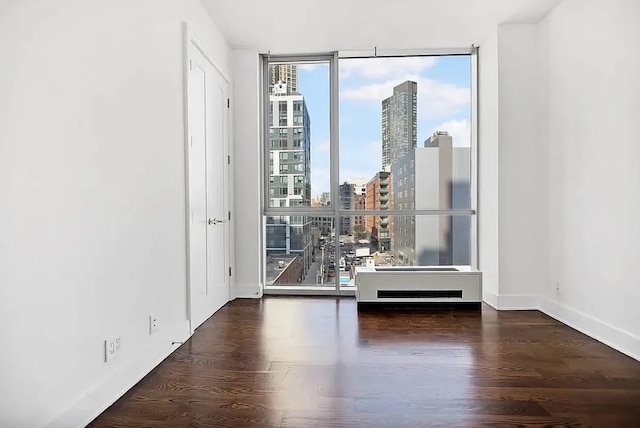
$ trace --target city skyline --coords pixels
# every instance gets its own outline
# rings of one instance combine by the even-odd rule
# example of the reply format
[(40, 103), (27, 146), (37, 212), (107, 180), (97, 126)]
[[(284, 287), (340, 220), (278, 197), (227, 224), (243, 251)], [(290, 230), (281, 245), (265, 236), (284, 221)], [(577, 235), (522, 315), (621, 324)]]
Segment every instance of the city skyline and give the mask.
[[(452, 136), (454, 147), (470, 147), (470, 58), (465, 56), (345, 59), (339, 61), (340, 75), (340, 184), (354, 177), (361, 177), (368, 181), (381, 169), (382, 153), (381, 103), (392, 95), (394, 87), (408, 80), (416, 82), (418, 88), (417, 141), (424, 141), (437, 130), (446, 131)], [(304, 94), (314, 125), (311, 136), (311, 196), (317, 198), (321, 193), (330, 191), (329, 166), (329, 74), (328, 63), (298, 65), (299, 91)]]
[[(408, 214), (394, 217), (383, 214), (371, 216), (344, 215), (339, 218), (294, 215), (266, 216), (266, 251), (268, 270), (273, 283), (324, 283), (335, 270), (337, 254), (325, 259), (320, 237), (334, 233), (339, 236), (364, 238), (369, 250), (390, 255), (389, 263), (412, 264), (418, 261), (433, 264), (452, 264), (454, 251), (464, 254), (465, 243), (469, 241), (467, 223), (454, 225), (451, 218), (418, 218), (409, 214), (411, 210), (418, 207), (419, 195), (435, 208), (450, 208), (464, 195), (465, 183), (459, 189), (454, 171), (462, 168), (463, 175), (468, 172), (452, 153), (469, 152), (469, 148), (453, 148), (453, 137), (445, 130), (435, 131), (425, 140), (423, 149), (418, 147), (418, 121), (456, 114), (465, 116), (465, 99), (460, 98), (457, 108), (442, 97), (428, 100), (425, 107), (418, 102), (419, 80), (429, 86), (425, 78), (417, 76), (395, 84), (389, 88), (357, 96), (358, 90), (348, 87), (341, 92), (341, 105), (370, 104), (380, 96), (384, 97), (376, 106), (377, 120), (367, 116), (367, 107), (360, 105), (359, 114), (346, 115), (346, 129), (358, 131), (378, 129), (380, 140), (357, 150), (357, 160), (361, 169), (356, 171), (340, 169), (340, 183), (336, 202), (341, 210), (367, 209), (377, 211), (406, 210)], [(269, 103), (268, 114), (269, 136), (269, 207), (319, 206), (321, 194), (326, 205), (330, 197), (322, 186), (313, 187), (312, 172), (317, 168), (328, 168), (330, 156), (324, 143), (318, 147), (314, 142), (328, 123), (329, 111), (311, 109), (324, 107), (313, 92), (309, 97), (304, 85), (310, 82), (298, 74), (322, 71), (321, 65), (275, 64), (269, 66)], [(421, 58), (417, 61), (400, 64), (418, 69), (432, 67), (436, 60)], [(374, 78), (390, 71), (383, 68), (365, 69), (360, 62), (360, 73)], [(358, 144), (340, 144), (340, 155), (348, 155)], [(357, 67), (343, 68), (343, 79), (348, 80), (356, 71)], [(343, 268), (347, 252), (340, 249), (340, 263)], [(315, 146), (324, 154), (318, 161), (313, 154)], [(367, 128), (358, 128), (357, 123), (367, 120)], [(418, 110), (428, 112), (431, 116), (418, 115)], [(316, 84), (314, 90), (322, 89), (322, 84)], [(459, 121), (467, 124), (469, 117), (463, 118)], [(319, 122), (320, 132), (313, 132)], [(315, 258), (320, 248), (320, 262)], [(419, 181), (418, 174), (426, 174)], [(467, 91), (456, 87), (456, 92)]]

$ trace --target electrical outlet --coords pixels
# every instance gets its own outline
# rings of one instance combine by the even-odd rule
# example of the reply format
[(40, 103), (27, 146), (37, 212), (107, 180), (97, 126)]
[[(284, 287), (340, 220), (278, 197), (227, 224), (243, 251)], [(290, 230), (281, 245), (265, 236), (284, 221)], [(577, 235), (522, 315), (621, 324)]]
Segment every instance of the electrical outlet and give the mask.
[(159, 324), (157, 316), (153, 315), (150, 315), (149, 318), (149, 334), (153, 334), (157, 331)]
[(117, 337), (113, 338), (104, 340), (105, 348), (105, 362), (108, 362), (116, 358), (121, 351), (121, 337)]

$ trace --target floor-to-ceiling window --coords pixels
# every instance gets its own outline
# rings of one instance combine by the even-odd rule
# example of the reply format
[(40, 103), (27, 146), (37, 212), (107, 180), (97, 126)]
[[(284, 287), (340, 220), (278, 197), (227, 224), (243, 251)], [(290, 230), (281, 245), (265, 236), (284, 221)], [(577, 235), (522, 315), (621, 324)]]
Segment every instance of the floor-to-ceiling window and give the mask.
[(352, 290), (354, 267), (372, 260), (377, 265), (476, 265), (476, 213), (475, 52), (470, 49), (408, 56), (396, 52), (391, 56), (347, 52), (314, 56), (263, 56), (264, 155), (265, 274), (265, 292), (288, 292), (333, 293)]

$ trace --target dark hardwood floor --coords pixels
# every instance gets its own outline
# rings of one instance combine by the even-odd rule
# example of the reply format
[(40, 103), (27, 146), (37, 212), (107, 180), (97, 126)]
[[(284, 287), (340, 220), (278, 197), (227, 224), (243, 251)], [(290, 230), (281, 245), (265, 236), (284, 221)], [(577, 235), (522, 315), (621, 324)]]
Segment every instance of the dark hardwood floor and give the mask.
[(90, 427), (389, 427), (640, 427), (640, 363), (536, 311), (498, 312), (485, 305), (482, 310), (370, 311), (358, 313), (354, 299), (269, 297), (261, 300), (237, 300), (228, 304), (200, 327), (192, 338), (93, 422)]

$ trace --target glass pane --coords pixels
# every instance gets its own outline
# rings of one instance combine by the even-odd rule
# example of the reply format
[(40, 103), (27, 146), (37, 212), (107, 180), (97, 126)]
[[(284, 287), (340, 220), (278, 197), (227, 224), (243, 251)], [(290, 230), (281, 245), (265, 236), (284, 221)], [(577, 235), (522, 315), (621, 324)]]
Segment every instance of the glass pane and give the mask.
[[(341, 210), (359, 209), (363, 198), (371, 203), (365, 209), (385, 209), (400, 210), (423, 209), (470, 209), (470, 134), (471, 72), (470, 55), (455, 56), (347, 59), (340, 60), (340, 156)], [(383, 196), (378, 187), (383, 176), (388, 181), (387, 194)]]
[(268, 68), (269, 77), (268, 88), (269, 107), (268, 116), (269, 135), (267, 151), (269, 158), (269, 186), (268, 207), (280, 207), (313, 206), (317, 203), (311, 195), (321, 195), (329, 189), (329, 62), (315, 62), (313, 63), (269, 63)]
[(341, 216), (341, 222), (348, 222), (353, 225), (349, 233), (341, 234), (338, 239), (340, 244), (340, 258), (344, 258), (347, 267), (352, 266), (365, 265), (367, 259), (373, 259), (376, 265), (409, 266), (471, 265), (471, 216), (431, 216), (423, 215), (401, 216), (353, 216)]
[(338, 270), (336, 255), (336, 241), (334, 232), (334, 217), (288, 215), (284, 216), (266, 216), (266, 286), (315, 286), (334, 289)]

